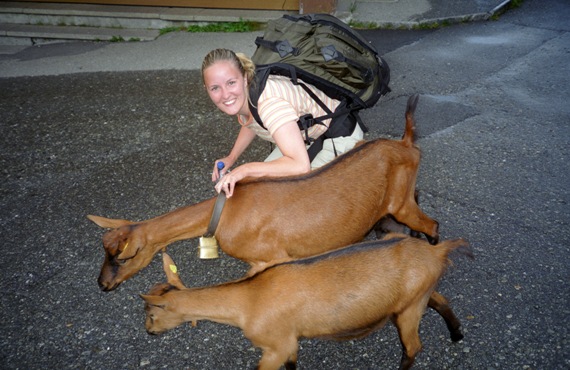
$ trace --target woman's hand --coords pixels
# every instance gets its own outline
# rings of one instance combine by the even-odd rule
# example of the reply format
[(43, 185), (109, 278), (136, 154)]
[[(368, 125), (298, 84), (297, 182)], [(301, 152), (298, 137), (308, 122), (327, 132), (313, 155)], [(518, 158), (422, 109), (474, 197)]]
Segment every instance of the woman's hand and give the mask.
[(246, 149), (256, 136), (255, 132), (245, 127), (241, 127), (240, 131), (232, 149), (229, 155), (223, 158), (216, 160), (214, 164), (212, 175), (212, 181), (215, 182), (219, 180), (220, 176), (218, 172), (217, 166), (218, 162), (224, 162), (224, 168), (222, 171), (222, 175), (228, 172), (231, 167), (232, 167), (243, 152)]
[(225, 191), (227, 199), (233, 195), (235, 184), (246, 177), (255, 177), (272, 176), (277, 177), (302, 174), (310, 171), (310, 163), (306, 149), (300, 132), (296, 123), (292, 122), (289, 124), (283, 125), (273, 136), (283, 156), (269, 162), (252, 162), (241, 165), (232, 170), (230, 174), (227, 170), (229, 167), (228, 163), (234, 164), (234, 161), (229, 162), (232, 156), (216, 161), (216, 163), (223, 160), (226, 164), (226, 172), (215, 186), (217, 192)]
[(215, 186), (215, 190), (219, 193), (224, 190), (227, 198), (232, 197), (233, 193), (236, 183), (245, 177), (244, 173), (248, 172), (243, 168), (248, 166), (246, 165), (248, 164), (237, 167), (233, 171), (229, 172), (229, 171), (224, 174), (220, 180)]
[[(231, 157), (227, 157), (216, 160), (214, 163), (214, 169), (212, 172), (212, 180), (213, 182), (217, 182), (220, 178), (222, 176), (228, 172), (229, 172), (230, 167), (233, 166), (234, 162), (229, 158)], [(224, 163), (224, 167), (220, 172), (218, 169), (218, 165), (219, 161)]]

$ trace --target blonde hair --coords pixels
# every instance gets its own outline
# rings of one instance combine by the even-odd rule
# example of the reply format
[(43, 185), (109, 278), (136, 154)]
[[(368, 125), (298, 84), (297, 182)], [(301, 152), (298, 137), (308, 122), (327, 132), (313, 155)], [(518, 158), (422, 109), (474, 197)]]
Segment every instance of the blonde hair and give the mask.
[(252, 83), (255, 76), (255, 65), (251, 59), (242, 53), (235, 53), (234, 51), (227, 49), (220, 48), (210, 51), (204, 58), (201, 69), (202, 77), (204, 81), (204, 71), (218, 61), (229, 61), (234, 64), (236, 68), (238, 68), (242, 75), (246, 77), (248, 84)]

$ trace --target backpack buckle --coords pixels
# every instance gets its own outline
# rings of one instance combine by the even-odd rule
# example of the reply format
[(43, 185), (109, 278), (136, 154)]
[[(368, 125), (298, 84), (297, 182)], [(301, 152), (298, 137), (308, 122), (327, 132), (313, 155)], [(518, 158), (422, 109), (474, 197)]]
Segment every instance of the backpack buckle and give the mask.
[(283, 58), (288, 55), (293, 53), (295, 49), (294, 49), (288, 41), (289, 40), (283, 40), (276, 43), (275, 48), (281, 58)]
[(311, 144), (314, 140), (315, 139), (310, 138), (308, 134), (308, 128), (315, 124), (315, 120), (311, 114), (306, 114), (302, 116), (301, 116), (298, 121), (297, 123), (301, 131), (304, 131), (305, 135), (304, 141), (307, 145)]
[(336, 60), (341, 61), (340, 56), (334, 45), (331, 44), (321, 48), (321, 53), (326, 63), (332, 60)]

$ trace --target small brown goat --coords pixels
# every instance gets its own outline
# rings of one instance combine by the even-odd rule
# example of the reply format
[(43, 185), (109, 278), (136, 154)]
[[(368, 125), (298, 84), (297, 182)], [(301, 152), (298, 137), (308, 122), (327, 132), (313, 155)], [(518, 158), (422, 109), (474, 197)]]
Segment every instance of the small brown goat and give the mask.
[[(168, 284), (159, 284), (152, 288), (148, 295), (140, 295), (145, 301), (146, 318), (145, 327), (150, 334), (158, 334), (186, 322), (209, 320), (239, 327), (250, 341), (263, 352), (258, 369), (277, 369), (284, 364), (287, 369), (294, 369), (296, 365), (299, 338), (319, 338), (343, 340), (362, 337), (382, 327), (389, 318), (397, 328), (404, 349), (399, 369), (409, 369), (421, 347), (418, 331), (421, 318), (429, 301), (434, 299), (434, 290), (448, 263), (448, 253), (460, 247), (470, 256), (467, 242), (460, 239), (444, 242), (432, 247), (425, 241), (400, 234), (390, 234), (382, 240), (366, 242), (307, 258), (274, 265), (250, 277), (216, 286), (203, 288), (185, 288), (175, 271), (173, 261), (163, 253), (164, 269), (168, 278)], [(442, 308), (447, 306), (446, 298), (436, 293)]]
[[(232, 197), (227, 200), (215, 236), (224, 253), (251, 264), (251, 274), (262, 269), (268, 264), (314, 255), (362, 241), (381, 219), (389, 215), (411, 229), (425, 234), (432, 245), (438, 241), (438, 223), (423, 213), (414, 198), (420, 151), (414, 144), (414, 113), (418, 100), (418, 94), (408, 99), (405, 130), (402, 140), (377, 139), (362, 144), (319, 169), (301, 176), (274, 178), (247, 179), (238, 183)], [(197, 204), (184, 207), (144, 222), (135, 222), (89, 215), (88, 218), (103, 228), (113, 228), (103, 235), (105, 258), (98, 281), (103, 291), (110, 291), (148, 265), (156, 253), (175, 241), (198, 237), (205, 233), (215, 202), (215, 197)]]

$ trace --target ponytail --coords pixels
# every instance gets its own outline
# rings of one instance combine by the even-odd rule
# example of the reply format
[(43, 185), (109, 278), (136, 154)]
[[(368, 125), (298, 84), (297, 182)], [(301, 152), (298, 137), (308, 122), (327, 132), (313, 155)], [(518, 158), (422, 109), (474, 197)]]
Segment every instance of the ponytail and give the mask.
[(244, 54), (242, 53), (236, 53), (237, 58), (238, 58), (241, 65), (248, 84), (251, 84), (255, 76), (255, 65), (251, 59)]

